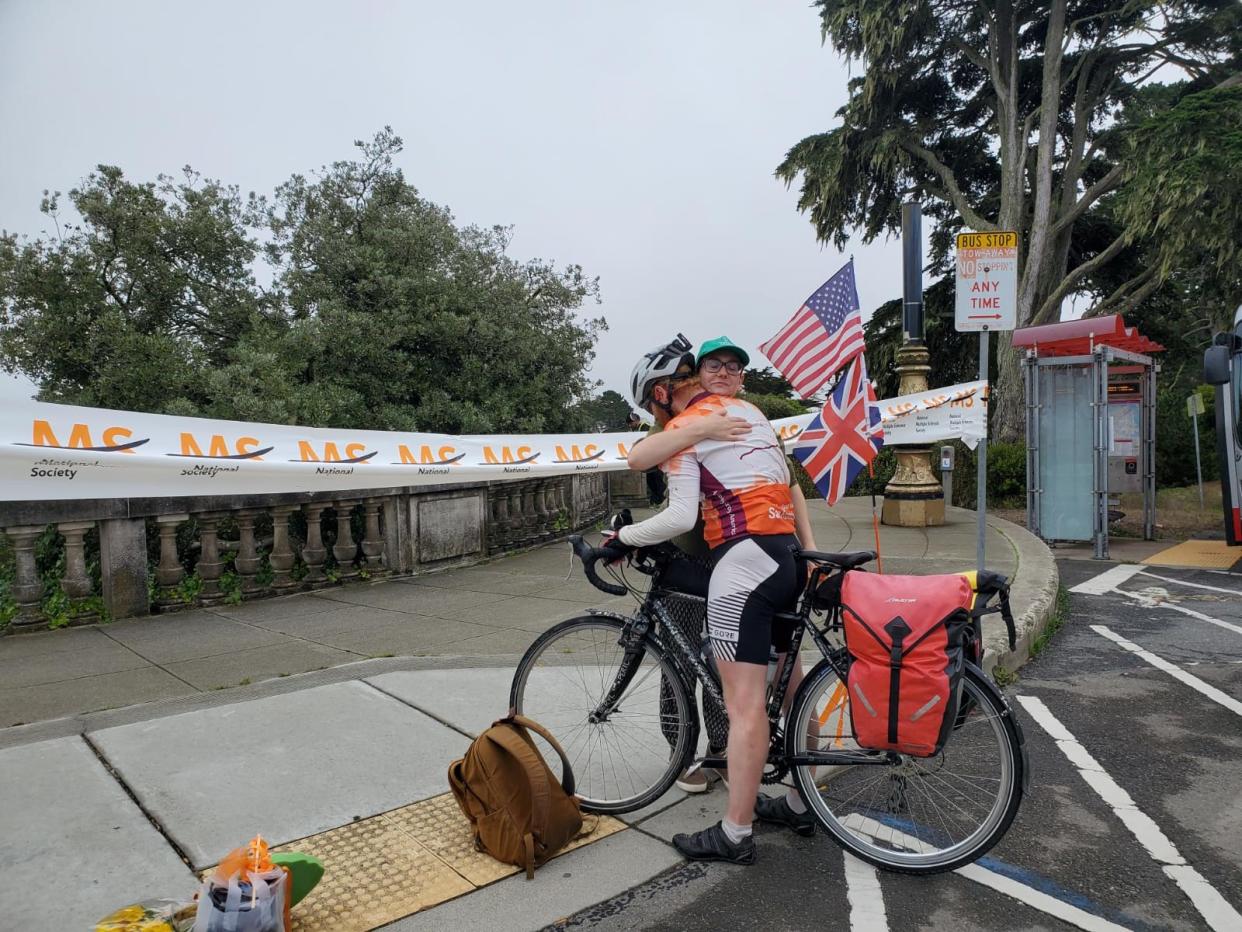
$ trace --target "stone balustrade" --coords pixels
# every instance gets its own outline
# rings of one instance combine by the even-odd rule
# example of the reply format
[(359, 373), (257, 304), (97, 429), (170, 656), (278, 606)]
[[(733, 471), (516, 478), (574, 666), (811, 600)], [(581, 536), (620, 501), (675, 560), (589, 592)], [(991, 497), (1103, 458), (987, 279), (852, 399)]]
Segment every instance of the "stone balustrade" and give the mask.
[(182, 498), (0, 503), (0, 524), (12, 548), (13, 576), (10, 593), (17, 610), (6, 631), (13, 633), (46, 629), (49, 623), (41, 605), (47, 595), (36, 549), (63, 551), (59, 584), (68, 604), (68, 624), (85, 624), (99, 620), (99, 605), (113, 619), (265, 597), (390, 575), (412, 575), (470, 563), (551, 541), (596, 524), (606, 517), (610, 499), (610, 478), (626, 474), (592, 472), (563, 476), (347, 492)]

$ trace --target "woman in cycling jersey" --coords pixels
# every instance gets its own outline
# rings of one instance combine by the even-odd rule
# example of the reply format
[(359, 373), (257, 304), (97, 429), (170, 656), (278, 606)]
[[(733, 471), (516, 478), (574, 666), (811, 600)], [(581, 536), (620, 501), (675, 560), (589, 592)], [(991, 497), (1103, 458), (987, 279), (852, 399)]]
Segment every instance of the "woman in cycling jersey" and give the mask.
[[(746, 401), (706, 391), (698, 378), (676, 378), (689, 353), (679, 351), (683, 344), (677, 341), (646, 355), (635, 368), (630, 385), (635, 403), (651, 412), (669, 434), (694, 427), (701, 419), (722, 413), (745, 421), (746, 436), (729, 441), (701, 439), (663, 464), (668, 476), (669, 508), (646, 521), (621, 528), (607, 546), (650, 546), (692, 529), (701, 510), (714, 565), (708, 595), (708, 632), (721, 674), (730, 722), (728, 749), (729, 801), (725, 819), (702, 832), (674, 837), (674, 844), (687, 858), (752, 863), (756, 856), (751, 829), (762, 771), (766, 761), (769, 738), (765, 704), (766, 677), (774, 614), (790, 606), (800, 588), (794, 554), (798, 547), (794, 505), (789, 486), (789, 471), (777, 437), (763, 413)], [(706, 356), (733, 362), (737, 373), (747, 360), (744, 351), (730, 344), (713, 348)], [(788, 633), (776, 632), (787, 646)]]
[[(751, 430), (748, 420), (721, 409), (697, 419), (682, 430), (654, 433), (632, 448), (629, 457), (630, 469), (645, 470), (660, 464), (702, 440), (736, 440), (744, 438)], [(725, 336), (703, 342), (698, 351), (695, 370), (703, 390), (731, 398), (743, 389), (745, 368), (749, 363), (748, 354)], [(782, 797), (757, 796), (754, 812), (760, 821), (787, 826), (800, 834), (807, 835), (814, 833), (814, 821), (796, 788), (790, 786)], [(795, 515), (796, 535), (803, 550), (818, 550), (810, 522), (808, 504), (800, 487), (791, 478), (790, 493)], [(773, 643), (779, 658), (775, 676), (779, 678), (789, 655), (787, 648), (793, 630), (774, 632)], [(795, 653), (784, 705), (787, 712), (804, 674), (801, 659)], [(703, 791), (709, 787), (701, 780)], [(709, 748), (709, 755), (719, 752)], [(679, 787), (687, 789), (679, 779)]]

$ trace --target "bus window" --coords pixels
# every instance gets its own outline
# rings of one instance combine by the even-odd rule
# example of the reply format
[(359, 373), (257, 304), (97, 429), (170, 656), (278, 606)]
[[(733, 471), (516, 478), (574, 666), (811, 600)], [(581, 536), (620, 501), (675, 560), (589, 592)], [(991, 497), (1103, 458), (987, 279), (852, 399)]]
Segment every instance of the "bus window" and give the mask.
[[(1232, 358), (1232, 374), (1230, 388), (1232, 395), (1233, 408), (1235, 420), (1234, 426), (1235, 432), (1235, 443), (1242, 445), (1242, 354), (1235, 354)], [(1242, 339), (1242, 323), (1238, 323), (1235, 329), (1235, 334)]]

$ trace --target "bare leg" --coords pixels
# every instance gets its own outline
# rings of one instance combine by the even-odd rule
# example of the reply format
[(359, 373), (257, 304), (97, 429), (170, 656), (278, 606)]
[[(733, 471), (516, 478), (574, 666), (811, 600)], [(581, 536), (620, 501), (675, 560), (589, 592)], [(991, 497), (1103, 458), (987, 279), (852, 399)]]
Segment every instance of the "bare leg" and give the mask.
[[(782, 711), (787, 714), (799, 686), (804, 676), (804, 671), (800, 655), (795, 655), (790, 680), (782, 704)], [(784, 666), (789, 656), (786, 652), (778, 655), (779, 659), (775, 676), (777, 682), (782, 675)]]
[[(789, 710), (798, 687), (804, 677), (804, 671), (800, 655), (795, 655), (793, 659), (794, 666), (791, 673), (790, 680), (782, 705), (782, 710), (788, 717)], [(820, 727), (817, 717), (812, 716), (809, 726), (809, 738), (819, 739)], [(781, 677), (785, 662), (790, 658), (787, 653), (779, 654), (780, 660), (777, 670), (777, 677)], [(796, 790), (791, 788), (787, 796), (792, 803), (797, 794)], [(811, 772), (812, 781), (816, 776), (816, 768), (812, 767)], [(818, 740), (811, 743), (812, 747), (818, 748)], [(785, 725), (787, 732), (791, 725), (787, 720)]]
[(728, 757), (729, 797), (726, 818), (735, 825), (749, 825), (753, 819), (755, 801), (768, 754), (769, 731), (764, 702), (766, 683), (766, 665), (721, 660), (719, 663), (729, 721)]

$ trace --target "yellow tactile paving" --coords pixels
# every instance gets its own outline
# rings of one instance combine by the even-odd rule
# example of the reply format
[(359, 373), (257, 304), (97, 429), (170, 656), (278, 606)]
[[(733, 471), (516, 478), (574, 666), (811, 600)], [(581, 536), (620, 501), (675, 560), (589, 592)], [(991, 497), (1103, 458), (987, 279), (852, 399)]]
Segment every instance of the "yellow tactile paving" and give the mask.
[(283, 847), (314, 855), (324, 863), (324, 879), (292, 913), (294, 932), (365, 932), (475, 889), (473, 885), (399, 828), (378, 817), (357, 822)]
[[(500, 862), (475, 849), (469, 826), (450, 793), (442, 795), (277, 847), (274, 851), (296, 850), (319, 857), (325, 868), (323, 880), (292, 912), (293, 932), (366, 932), (519, 872), (520, 868)], [(615, 818), (584, 815), (584, 835), (569, 844), (560, 853), (586, 845), (626, 828)]]
[(433, 853), (477, 888), (518, 872), (519, 868), (505, 863), (475, 849), (469, 826), (451, 794), (444, 794), (385, 814), (382, 818), (419, 840)]
[(1154, 554), (1142, 561), (1146, 564), (1181, 567), (1191, 567), (1215, 569), (1228, 569), (1242, 557), (1242, 548), (1229, 546), (1223, 541), (1201, 540), (1189, 540)]
[[(451, 794), (443, 794), (385, 814), (381, 817), (401, 828), (477, 887), (519, 872), (519, 868), (504, 863), (476, 850), (468, 825)], [(585, 835), (567, 844), (560, 854), (591, 843), (626, 828), (624, 824), (613, 818), (584, 815)]]

